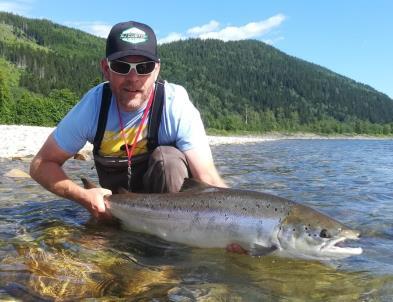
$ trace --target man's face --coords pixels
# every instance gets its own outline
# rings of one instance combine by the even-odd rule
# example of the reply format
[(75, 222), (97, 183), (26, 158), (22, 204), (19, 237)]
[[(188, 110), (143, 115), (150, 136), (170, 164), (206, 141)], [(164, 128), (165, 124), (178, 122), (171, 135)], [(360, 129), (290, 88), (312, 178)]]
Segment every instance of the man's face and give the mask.
[[(159, 73), (160, 67), (160, 63), (155, 63), (153, 72), (147, 75), (137, 74), (136, 68), (132, 68), (129, 73), (125, 75), (117, 73), (115, 71), (114, 64), (111, 69), (106, 59), (101, 60), (101, 67), (105, 77), (109, 81), (112, 92), (115, 96), (121, 109), (125, 111), (134, 111), (139, 109), (149, 97)], [(136, 63), (151, 61), (151, 60), (142, 56), (129, 56), (116, 60), (121, 62)]]

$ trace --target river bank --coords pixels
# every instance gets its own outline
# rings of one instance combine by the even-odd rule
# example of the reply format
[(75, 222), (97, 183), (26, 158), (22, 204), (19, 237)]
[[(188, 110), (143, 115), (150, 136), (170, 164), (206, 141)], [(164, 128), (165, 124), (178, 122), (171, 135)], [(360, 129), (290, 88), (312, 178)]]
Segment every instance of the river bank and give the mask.
[[(23, 157), (27, 157), (36, 154), (54, 128), (52, 127), (27, 126), (23, 125), (0, 125), (0, 131), (1, 135), (0, 140), (0, 158)], [(255, 136), (251, 135), (247, 136), (208, 136), (209, 142), (212, 146), (220, 144), (243, 144), (285, 139), (378, 139), (374, 137), (364, 136), (321, 136), (307, 133), (293, 134), (289, 135), (278, 133), (273, 133), (271, 134), (261, 135)], [(83, 149), (85, 151), (92, 151), (92, 145), (87, 143)]]

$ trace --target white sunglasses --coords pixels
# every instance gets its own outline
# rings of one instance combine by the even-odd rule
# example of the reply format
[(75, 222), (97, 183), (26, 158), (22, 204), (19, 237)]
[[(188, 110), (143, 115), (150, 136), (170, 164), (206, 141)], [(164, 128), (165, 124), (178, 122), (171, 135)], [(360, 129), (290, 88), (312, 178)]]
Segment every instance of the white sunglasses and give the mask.
[(148, 61), (135, 63), (131, 63), (118, 60), (115, 60), (111, 61), (107, 60), (108, 64), (109, 67), (112, 72), (122, 75), (126, 75), (130, 73), (132, 69), (135, 69), (137, 75), (148, 75), (152, 73), (154, 71), (156, 62), (154, 61)]

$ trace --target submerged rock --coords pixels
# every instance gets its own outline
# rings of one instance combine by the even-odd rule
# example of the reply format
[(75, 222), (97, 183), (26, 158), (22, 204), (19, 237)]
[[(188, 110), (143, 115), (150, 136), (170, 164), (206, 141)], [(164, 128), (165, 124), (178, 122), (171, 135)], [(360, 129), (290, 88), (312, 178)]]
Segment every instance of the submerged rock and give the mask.
[(87, 150), (83, 150), (75, 154), (73, 158), (77, 160), (87, 161), (91, 159), (91, 152)]
[(4, 176), (12, 178), (30, 178), (30, 175), (24, 171), (23, 171), (19, 169), (11, 169), (11, 170), (7, 172)]

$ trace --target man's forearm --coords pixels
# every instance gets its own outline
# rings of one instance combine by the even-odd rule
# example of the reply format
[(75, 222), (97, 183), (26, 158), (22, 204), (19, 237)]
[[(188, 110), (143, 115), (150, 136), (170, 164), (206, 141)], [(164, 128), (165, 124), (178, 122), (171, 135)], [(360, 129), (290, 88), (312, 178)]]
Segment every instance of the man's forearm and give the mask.
[(214, 171), (213, 169), (208, 172), (210, 173), (207, 173), (196, 176), (196, 178), (200, 180), (213, 186), (225, 188), (228, 187), (228, 186), (223, 179), (219, 176), (218, 172), (217, 172), (214, 167)]
[(45, 188), (51, 192), (59, 196), (76, 201), (77, 202), (86, 207), (86, 203), (87, 203), (85, 190), (72, 181), (65, 173), (61, 166), (58, 163), (49, 161), (43, 161), (39, 158), (35, 158), (32, 162), (30, 168), (30, 174), (32, 178)]

